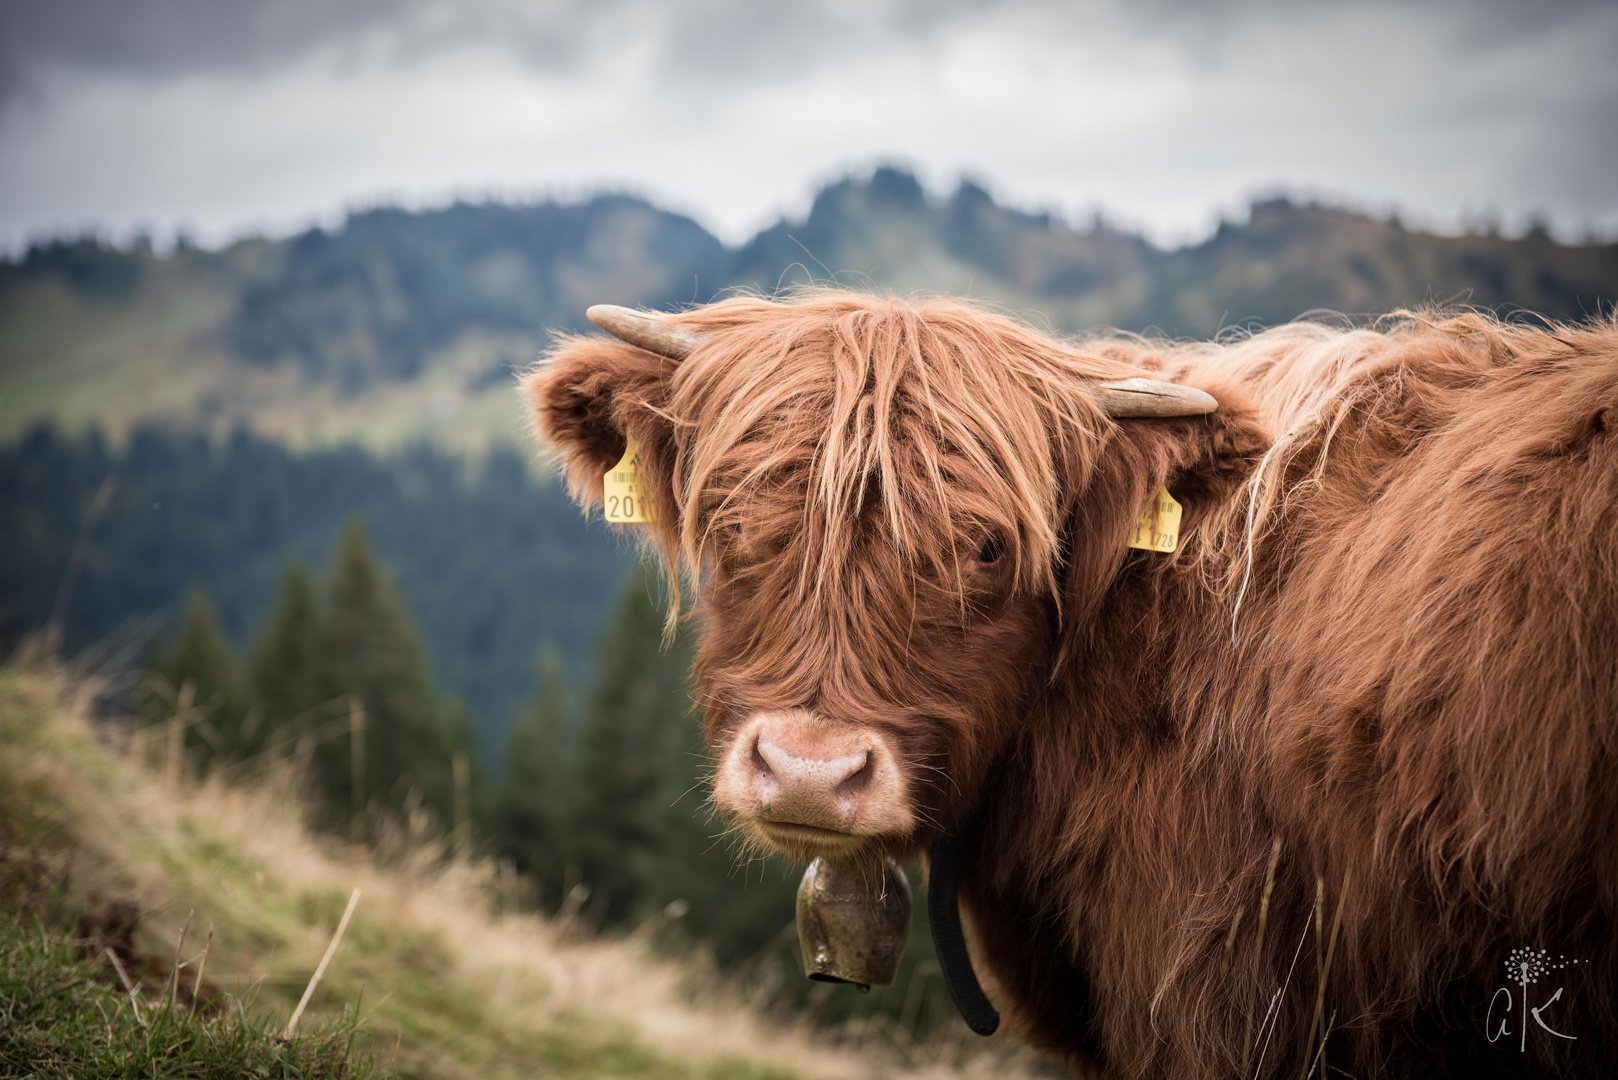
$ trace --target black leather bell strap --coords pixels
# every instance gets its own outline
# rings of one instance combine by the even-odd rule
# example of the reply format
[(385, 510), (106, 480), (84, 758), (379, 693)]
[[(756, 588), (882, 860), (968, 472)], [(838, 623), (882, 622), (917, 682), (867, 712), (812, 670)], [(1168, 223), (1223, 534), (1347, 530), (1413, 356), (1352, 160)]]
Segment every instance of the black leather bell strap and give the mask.
[(1000, 1017), (984, 993), (973, 969), (966, 945), (959, 912), (958, 894), (960, 847), (958, 838), (946, 833), (938, 839), (932, 854), (927, 903), (933, 940), (946, 986), (956, 1007), (970, 1029), (981, 1036), (991, 1036), (998, 1028)]

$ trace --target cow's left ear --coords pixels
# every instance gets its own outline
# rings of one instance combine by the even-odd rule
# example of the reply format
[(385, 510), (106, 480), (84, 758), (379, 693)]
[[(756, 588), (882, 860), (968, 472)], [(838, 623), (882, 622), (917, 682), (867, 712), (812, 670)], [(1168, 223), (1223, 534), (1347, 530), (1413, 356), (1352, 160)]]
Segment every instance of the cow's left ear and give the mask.
[(642, 484), (653, 503), (660, 533), (673, 525), (676, 505), (672, 485), (675, 457), (674, 431), (666, 410), (676, 361), (641, 348), (602, 338), (566, 337), (520, 384), (532, 412), (536, 431), (559, 456), (561, 471), (573, 496), (587, 509), (602, 500), (604, 473), (621, 459), (629, 439), (634, 439)]
[[(1217, 386), (1217, 396), (1197, 390), (1219, 407), (1210, 411), (1153, 418), (1147, 412), (1120, 419), (1096, 461), (1083, 495), (1078, 497), (1068, 529), (1069, 543), (1065, 603), (1079, 622), (1099, 603), (1122, 567), (1129, 550), (1128, 543), (1146, 504), (1163, 486), (1184, 507), (1179, 539), (1182, 548), (1189, 534), (1200, 527), (1214, 509), (1236, 498), (1253, 465), (1270, 445), (1271, 435), (1245, 393), (1236, 386)], [(1141, 560), (1149, 567), (1166, 567), (1174, 560), (1155, 553)]]

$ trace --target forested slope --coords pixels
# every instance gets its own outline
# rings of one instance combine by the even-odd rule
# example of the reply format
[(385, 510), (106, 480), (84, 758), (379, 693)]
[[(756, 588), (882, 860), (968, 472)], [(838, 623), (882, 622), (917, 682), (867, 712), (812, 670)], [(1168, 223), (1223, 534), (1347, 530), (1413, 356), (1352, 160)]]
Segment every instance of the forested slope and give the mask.
[(1515, 239), (1489, 232), (1442, 237), (1355, 212), (1279, 199), (1255, 203), (1246, 221), (1228, 222), (1203, 242), (1169, 251), (1096, 217), (1082, 224), (1000, 205), (981, 187), (965, 182), (945, 198), (929, 196), (909, 173), (887, 168), (827, 185), (803, 220), (784, 220), (731, 249), (694, 222), (629, 196), (605, 195), (577, 203), (463, 204), (416, 212), (382, 208), (351, 214), (342, 226), (282, 239), (249, 238), (218, 251), (115, 248), (91, 239), (40, 244), (0, 271), (0, 434), (14, 437), (42, 415), (77, 428), (97, 422), (119, 437), (154, 416), (224, 434), (237, 423), (305, 445), (356, 439), (394, 449), (417, 438), (475, 452), (519, 437), (525, 422), (510, 392), (512, 370), (533, 361), (555, 330), (583, 330), (583, 308), (604, 301), (665, 308), (713, 299), (739, 287), (767, 292), (810, 282), (968, 294), (1068, 333), (1106, 327), (1205, 338), (1227, 327), (1278, 323), (1320, 310), (1370, 317), (1403, 306), (1463, 303), (1571, 320), (1593, 314), (1618, 299), (1618, 243), (1558, 244), (1541, 228)]
[(555, 483), (536, 479), (513, 450), (500, 450), (476, 466), (426, 447), (382, 459), (353, 446), (299, 453), (243, 430), (218, 443), (198, 435), (142, 428), (117, 450), (102, 439), (39, 428), (17, 442), (0, 447), (0, 648), (45, 623), (56, 604), (70, 655), (123, 629), (163, 635), (175, 629), (189, 589), (210, 597), (226, 635), (241, 647), (265, 624), (289, 558), (324, 568), (346, 520), (362, 520), (383, 562), (396, 577), (440, 685), (465, 700), (483, 726), (486, 747), (498, 747), (508, 718), (532, 693), (540, 649), (554, 649), (575, 685), (591, 670), (596, 639), (633, 559), (632, 545), (582, 516)]

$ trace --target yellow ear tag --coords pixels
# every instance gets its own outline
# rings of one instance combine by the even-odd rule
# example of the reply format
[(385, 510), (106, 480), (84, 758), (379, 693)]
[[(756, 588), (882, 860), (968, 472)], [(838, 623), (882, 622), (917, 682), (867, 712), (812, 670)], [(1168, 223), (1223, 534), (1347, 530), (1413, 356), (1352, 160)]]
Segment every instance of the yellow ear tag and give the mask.
[(654, 509), (646, 497), (636, 460), (637, 447), (633, 438), (629, 438), (623, 456), (605, 475), (603, 481), (605, 517), (609, 523), (649, 523), (655, 520)]
[(1166, 487), (1162, 487), (1157, 494), (1143, 509), (1127, 547), (1167, 553), (1175, 552), (1178, 543), (1183, 507), (1171, 496)]

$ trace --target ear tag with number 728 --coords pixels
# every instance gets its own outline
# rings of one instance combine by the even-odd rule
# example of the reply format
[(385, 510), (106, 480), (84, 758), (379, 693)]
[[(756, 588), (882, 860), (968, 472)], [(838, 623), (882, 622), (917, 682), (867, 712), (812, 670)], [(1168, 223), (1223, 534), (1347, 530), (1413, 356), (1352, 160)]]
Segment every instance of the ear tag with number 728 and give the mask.
[(653, 507), (646, 497), (636, 460), (637, 447), (634, 439), (629, 437), (623, 457), (604, 475), (603, 486), (605, 516), (608, 523), (649, 523), (655, 520)]
[(1162, 487), (1143, 509), (1127, 547), (1167, 553), (1175, 552), (1178, 543), (1183, 507), (1171, 496), (1166, 487)]

